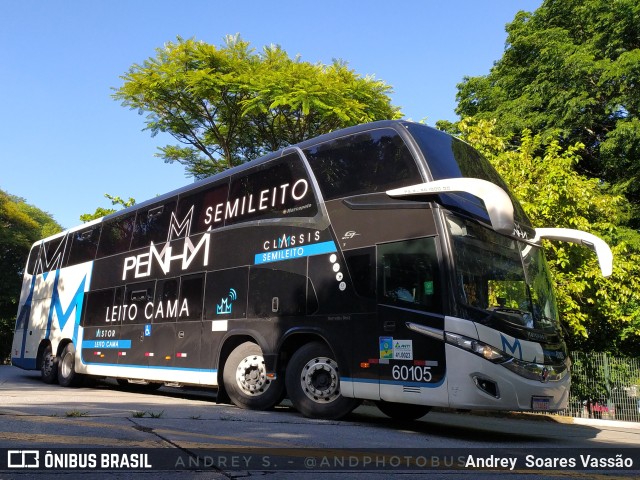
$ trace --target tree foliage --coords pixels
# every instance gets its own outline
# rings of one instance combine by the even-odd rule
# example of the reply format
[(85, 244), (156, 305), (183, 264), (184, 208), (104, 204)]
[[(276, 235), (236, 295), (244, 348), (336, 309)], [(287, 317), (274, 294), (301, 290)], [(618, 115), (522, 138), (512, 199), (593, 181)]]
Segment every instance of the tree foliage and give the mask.
[(155, 56), (132, 66), (122, 78), (125, 82), (113, 95), (125, 105), (146, 114), (146, 128), (153, 135), (163, 132), (171, 134), (180, 144), (161, 147), (158, 155), (167, 162), (178, 162), (184, 165), (188, 174), (201, 178), (294, 143), (343, 127), (376, 120), (400, 117), (398, 109), (390, 104), (388, 85), (371, 77), (361, 77), (340, 60), (327, 65), (304, 62), (298, 57), (292, 58), (278, 46), (270, 45), (257, 54), (247, 42), (236, 35), (227, 37), (219, 48), (201, 41), (180, 39), (157, 49)]
[[(80, 216), (80, 221), (84, 222), (88, 222), (108, 215), (117, 211), (116, 209), (110, 208), (97, 207), (95, 211), (91, 214), (87, 213)], [(119, 205), (123, 208), (126, 208), (135, 205), (136, 202), (134, 198), (130, 197), (127, 201), (118, 196), (114, 196), (107, 193), (103, 195), (111, 201), (113, 206)]]
[(22, 283), (22, 277), (28, 254), (32, 244), (37, 240), (51, 235), (63, 229), (48, 213), (26, 203), (24, 199), (19, 198), (0, 190), (0, 362), (8, 357)]
[[(637, 208), (640, 194), (640, 2), (633, 0), (547, 0), (533, 13), (519, 12), (507, 28), (508, 37), (503, 57), (496, 62), (487, 76), (467, 77), (458, 85), (457, 112), (462, 118), (472, 116), (484, 119), (497, 119), (496, 128), (501, 135), (511, 135), (512, 141), (519, 141), (521, 133), (527, 129), (537, 133), (545, 140), (557, 137), (563, 149), (579, 143), (584, 146), (578, 153), (582, 160), (576, 167), (584, 174), (602, 179), (617, 186)], [(640, 209), (634, 212), (632, 226), (640, 227)]]
[(544, 242), (545, 252), (552, 272), (563, 322), (569, 333), (569, 343), (572, 349), (604, 351), (636, 355), (640, 352), (640, 248), (640, 234), (619, 225), (625, 224), (627, 200), (622, 196), (615, 194), (604, 183), (577, 173), (574, 166), (581, 160), (580, 153), (584, 147), (580, 143), (563, 148), (557, 138), (544, 143), (542, 135), (525, 130), (519, 135), (520, 141), (516, 147), (505, 137), (496, 134), (496, 122), (477, 119), (462, 119), (456, 126), (459, 134), (487, 157), (505, 180), (534, 225), (538, 227), (564, 227), (584, 230), (599, 236), (608, 242), (614, 252), (614, 271), (611, 277), (603, 279), (594, 253), (584, 247), (560, 242)]

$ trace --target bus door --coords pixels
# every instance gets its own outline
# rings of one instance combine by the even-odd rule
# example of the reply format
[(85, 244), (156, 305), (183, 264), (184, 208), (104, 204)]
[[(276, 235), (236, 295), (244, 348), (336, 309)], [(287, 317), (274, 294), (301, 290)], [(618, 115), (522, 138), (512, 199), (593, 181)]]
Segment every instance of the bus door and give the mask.
[(445, 383), (445, 347), (442, 340), (420, 333), (420, 329), (432, 329), (442, 331), (444, 327), (444, 317), (442, 313), (442, 285), (438, 263), (437, 246), (437, 237), (426, 237), (377, 245), (377, 270), (378, 323), (380, 398), (385, 401), (421, 404), (426, 405), (446, 403), (448, 397)]

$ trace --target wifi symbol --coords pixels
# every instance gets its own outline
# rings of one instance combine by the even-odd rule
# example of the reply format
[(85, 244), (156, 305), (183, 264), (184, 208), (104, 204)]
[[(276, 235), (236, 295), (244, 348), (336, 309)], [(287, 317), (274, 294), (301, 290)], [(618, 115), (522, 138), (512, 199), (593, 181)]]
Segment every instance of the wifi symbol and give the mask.
[(229, 294), (229, 298), (233, 301), (237, 299), (237, 294), (235, 290), (236, 289), (231, 288)]

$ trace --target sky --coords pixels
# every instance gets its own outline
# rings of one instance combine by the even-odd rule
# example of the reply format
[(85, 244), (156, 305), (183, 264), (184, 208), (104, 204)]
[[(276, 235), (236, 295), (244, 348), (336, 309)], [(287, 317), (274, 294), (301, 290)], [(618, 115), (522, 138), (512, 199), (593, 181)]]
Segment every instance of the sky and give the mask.
[(465, 0), (343, 1), (157, 0), (0, 0), (0, 188), (49, 213), (66, 229), (80, 223), (79, 215), (112, 206), (105, 193), (141, 202), (192, 182), (180, 164), (166, 164), (155, 155), (159, 146), (178, 143), (167, 133), (152, 137), (144, 128), (144, 117), (111, 98), (129, 67), (155, 55), (155, 50), (178, 36), (220, 45), (226, 35), (238, 33), (258, 51), (265, 45), (278, 44), (292, 57), (299, 54), (304, 62), (331, 64), (332, 59), (342, 59), (360, 75), (371, 75), (393, 87), (392, 104), (400, 106), (405, 118), (434, 125), (440, 119), (455, 121), (456, 86), (466, 76), (486, 75), (503, 53), (506, 37), (505, 27), (519, 10), (535, 11), (543, 0)]

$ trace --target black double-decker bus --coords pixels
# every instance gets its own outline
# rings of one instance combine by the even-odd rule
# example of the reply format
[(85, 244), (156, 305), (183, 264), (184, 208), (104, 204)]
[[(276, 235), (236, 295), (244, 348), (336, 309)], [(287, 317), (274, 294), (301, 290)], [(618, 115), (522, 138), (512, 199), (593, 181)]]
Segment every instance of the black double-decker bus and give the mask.
[(570, 380), (568, 358), (549, 275), (540, 244), (542, 237), (581, 243), (597, 251), (605, 276), (611, 272), (611, 253), (605, 243), (588, 233), (565, 229), (534, 229), (492, 166), (466, 143), (426, 126), (403, 121), (384, 121), (348, 128), (295, 145), (169, 193), (35, 243), (26, 265), (12, 352), (12, 364), (27, 369), (40, 369), (44, 381), (72, 387), (84, 376), (114, 377), (121, 383), (197, 385), (218, 388), (218, 398), (248, 409), (270, 409), (286, 396), (304, 416), (340, 419), (364, 399), (372, 400), (390, 417), (418, 418), (434, 406), (474, 409), (525, 410), (557, 410), (566, 407)]

